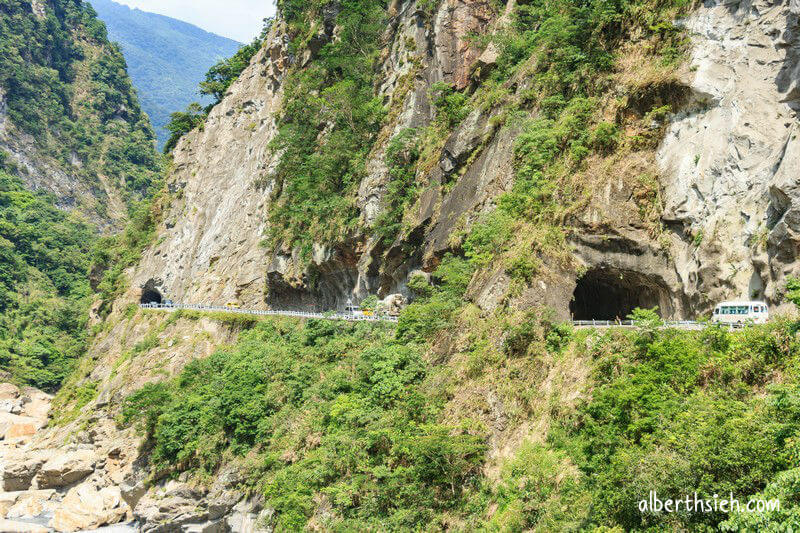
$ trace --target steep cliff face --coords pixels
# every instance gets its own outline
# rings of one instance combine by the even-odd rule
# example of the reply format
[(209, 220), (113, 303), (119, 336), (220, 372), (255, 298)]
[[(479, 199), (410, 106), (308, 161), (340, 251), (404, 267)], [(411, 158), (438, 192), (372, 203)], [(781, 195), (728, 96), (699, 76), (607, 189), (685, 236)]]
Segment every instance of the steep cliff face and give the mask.
[[(486, 2), (444, 2), (432, 14), (411, 1), (390, 6), (385, 48), (381, 55), (378, 93), (390, 111), (366, 163), (367, 172), (359, 186), (356, 203), (361, 213), (361, 229), (335, 242), (316, 242), (309, 262), (301, 257), (301, 249), (261, 247), (269, 215), (270, 195), (275, 184), (271, 174), (282, 154), (269, 147), (276, 134), (275, 114), (281, 110), (281, 80), (290, 66), (302, 60), (289, 55), (285, 25), (276, 23), (264, 49), (209, 118), (203, 129), (187, 135), (174, 153), (175, 163), (170, 186), (177, 198), (165, 220), (161, 245), (148, 252), (135, 278), (136, 285), (157, 279), (163, 292), (174, 300), (220, 302), (233, 299), (249, 306), (312, 307), (327, 309), (342, 305), (347, 298), (360, 299), (370, 293), (387, 294), (404, 290), (407, 273), (422, 266), (422, 257), (446, 248), (447, 229), (431, 229), (438, 237), (421, 239), (427, 231), (422, 226), (412, 238), (416, 250), (412, 255), (399, 251), (412, 240), (399, 241), (389, 249), (370, 229), (381, 213), (390, 175), (385, 159), (388, 141), (406, 128), (426, 128), (435, 117), (430, 98), (431, 87), (440, 81), (464, 89), (469, 85), (480, 54), (468, 44), (469, 35), (486, 31), (495, 12)], [(512, 178), (510, 162), (513, 133), (503, 132), (494, 138), (488, 115), (477, 111), (470, 115), (444, 148), (441, 164), (419, 178), (421, 188), (430, 183), (431, 194), (424, 195), (421, 217), (426, 227), (439, 199), (444, 167), (452, 175), (481, 142), (493, 142), (481, 159), (470, 166), (469, 176), (449, 195), (445, 215), (451, 227), (463, 213), (476, 212), (507, 187)]]
[(225, 99), (213, 109), (201, 131), (193, 131), (184, 138), (173, 153), (173, 169), (168, 179), (171, 202), (163, 223), (159, 244), (146, 252), (134, 280), (134, 284), (144, 284), (151, 278), (157, 279), (162, 293), (176, 301), (221, 302), (239, 301), (252, 307), (263, 303), (265, 267), (269, 260), (269, 252), (259, 244), (264, 237), (270, 185), (265, 178), (275, 158), (268, 146), (276, 131), (275, 117), (281, 106), (281, 80), (288, 65), (283, 37), (277, 27), (264, 47), (230, 90)]
[[(269, 218), (274, 182), (271, 177), (281, 154), (270, 146), (277, 131), (275, 118), (281, 111), (281, 79), (303, 59), (288, 53), (285, 25), (276, 24), (267, 45), (202, 129), (187, 136), (176, 151), (170, 186), (175, 198), (162, 228), (160, 244), (148, 252), (134, 280), (140, 285), (153, 278), (172, 300), (222, 303), (233, 300), (252, 306), (333, 308), (349, 298), (404, 292), (409, 272), (431, 269), (483, 213), (491, 210), (498, 195), (510, 189), (514, 179), (514, 146), (520, 132), (518, 119), (504, 122), (505, 105), (474, 108), (416, 169), (417, 201), (405, 209), (404, 228), (395, 243), (377, 237), (374, 225), (385, 209), (390, 175), (385, 153), (390, 140), (405, 130), (430, 127), (437, 113), (432, 104), (432, 88), (441, 81), (459, 90), (479, 86), (481, 77), (491, 70), (497, 53), (468, 44), (471, 35), (490, 33), (508, 19), (516, 6), (510, 1), (501, 13), (482, 2), (442, 2), (431, 14), (413, 2), (402, 2), (390, 8), (377, 90), (389, 112), (366, 163), (356, 200), (360, 213), (360, 228), (333, 242), (317, 242), (308, 259), (296, 248), (261, 246)], [(648, 304), (659, 304), (666, 315), (687, 318), (708, 310), (712, 303), (727, 297), (763, 297), (778, 304), (784, 276), (795, 268), (791, 163), (794, 154), (793, 59), (796, 53), (796, 17), (787, 3), (760, 6), (741, 3), (703, 6), (681, 23), (692, 40), (690, 56), (655, 101), (634, 104), (651, 108), (619, 112), (645, 114), (657, 103), (669, 106), (665, 136), (656, 153), (638, 150), (633, 155), (592, 160), (580, 176), (584, 191), (593, 198), (565, 221), (575, 259), (570, 267), (549, 269), (556, 277), (533, 284), (518, 304), (545, 303), (567, 315), (578, 271), (598, 271), (599, 292), (620, 273), (633, 280), (623, 292), (649, 286)], [(640, 185), (636, 172), (655, 175), (663, 208), (656, 206), (657, 233), (642, 220), (642, 203), (629, 192)], [(507, 296), (508, 277), (500, 271), (477, 280), (472, 292), (481, 303), (491, 307)], [(640, 67), (633, 56), (615, 67), (620, 94), (632, 93), (630, 76)], [(524, 88), (524, 78), (510, 82)]]
[(797, 269), (796, 223), (791, 212), (796, 201), (798, 143), (796, 54), (799, 45), (796, 8), (787, 3), (740, 2), (706, 6), (684, 21), (694, 43), (686, 82), (694, 94), (691, 103), (673, 118), (658, 154), (665, 200), (664, 220), (667, 224), (683, 226), (684, 231), (699, 236), (697, 249), (682, 249), (676, 265), (687, 292), (701, 292), (712, 302), (728, 296), (762, 298), (778, 303), (785, 277)]

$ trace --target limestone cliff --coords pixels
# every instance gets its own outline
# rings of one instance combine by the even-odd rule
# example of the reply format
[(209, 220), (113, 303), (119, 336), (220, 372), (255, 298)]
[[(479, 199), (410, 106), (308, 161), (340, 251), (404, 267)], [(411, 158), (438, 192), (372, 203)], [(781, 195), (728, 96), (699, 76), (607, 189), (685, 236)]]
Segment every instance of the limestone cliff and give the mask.
[[(281, 155), (270, 148), (281, 107), (281, 81), (293, 63), (282, 24), (275, 24), (268, 42), (201, 129), (186, 136), (177, 149), (169, 186), (174, 198), (161, 228), (159, 245), (148, 251), (133, 279), (137, 286), (156, 279), (162, 292), (174, 301), (220, 303), (234, 300), (250, 307), (336, 307), (350, 297), (403, 292), (409, 271), (434, 268), (437, 258), (452, 247), (454, 234), (465, 231), (513, 181), (513, 145), (519, 132), (512, 123), (497, 127), (499, 108), (473, 110), (446, 140), (432, 168), (417, 170), (417, 183), (426, 184), (403, 235), (389, 247), (373, 236), (369, 226), (380, 214), (389, 174), (384, 157), (388, 140), (405, 128), (429, 126), (435, 113), (430, 102), (430, 88), (440, 80), (461, 89), (475, 83), (481, 61), (491, 61), (491, 49), (481, 55), (465, 44), (471, 33), (488, 31), (504, 19), (482, 2), (443, 1), (430, 18), (413, 2), (400, 2), (390, 18), (380, 69), (379, 93), (391, 111), (372, 151), (357, 195), (363, 228), (339, 242), (316, 243), (310, 263), (300, 262), (299, 251), (260, 246), (270, 214), (271, 173)], [(689, 318), (708, 310), (713, 302), (729, 297), (764, 297), (777, 305), (784, 276), (795, 268), (796, 242), (793, 226), (795, 127), (796, 16), (788, 4), (725, 4), (701, 7), (681, 23), (692, 39), (691, 57), (681, 69), (671, 91), (687, 95), (674, 105), (656, 158), (646, 163), (657, 168), (660, 183), (662, 236), (659, 243), (625, 205), (631, 201), (624, 170), (608, 169), (592, 187), (601, 192), (590, 206), (567, 221), (576, 262), (543, 290), (535, 283), (536, 298), (567, 314), (578, 270), (598, 270), (600, 278), (612, 278), (611, 271), (629, 272), (632, 283), (650, 287), (651, 300), (670, 316)], [(488, 306), (504, 289), (475, 286), (474, 293)], [(629, 160), (612, 162), (622, 168), (633, 164)]]

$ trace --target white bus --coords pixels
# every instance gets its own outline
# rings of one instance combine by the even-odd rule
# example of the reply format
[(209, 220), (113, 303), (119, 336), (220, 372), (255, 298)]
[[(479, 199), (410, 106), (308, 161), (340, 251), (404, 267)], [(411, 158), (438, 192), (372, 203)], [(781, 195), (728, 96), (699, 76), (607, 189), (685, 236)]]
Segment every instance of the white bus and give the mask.
[(731, 301), (718, 304), (713, 311), (712, 322), (726, 324), (744, 324), (748, 323), (759, 324), (763, 324), (767, 322), (769, 318), (768, 306), (764, 302), (752, 301)]

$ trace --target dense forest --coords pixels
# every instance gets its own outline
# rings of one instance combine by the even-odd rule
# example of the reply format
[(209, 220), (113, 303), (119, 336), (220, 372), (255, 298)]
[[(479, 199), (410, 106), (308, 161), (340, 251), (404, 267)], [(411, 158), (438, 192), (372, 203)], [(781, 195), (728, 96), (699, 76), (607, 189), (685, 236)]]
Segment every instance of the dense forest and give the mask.
[(72, 369), (73, 363), (86, 351), (88, 311), (92, 296), (87, 275), (91, 250), (97, 231), (79, 217), (56, 208), (52, 197), (27, 191), (20, 180), (0, 170), (0, 268), (0, 369), (9, 372), (14, 381), (32, 384), (45, 390), (55, 390)]
[[(33, 15), (31, 2), (23, 0), (3, 0), (0, 4), (0, 85), (4, 91), (9, 117), (15, 126), (33, 137), (42, 156), (54, 158), (85, 183), (102, 190), (99, 176), (113, 177), (121, 184), (119, 193), (129, 202), (142, 199), (160, 176), (160, 162), (153, 148), (153, 132), (146, 115), (140, 111), (136, 94), (127, 75), (125, 60), (118, 48), (108, 42), (104, 24), (98, 20), (90, 5), (79, 0), (54, 0), (46, 4), (42, 15)], [(100, 216), (108, 205), (102, 205)]]

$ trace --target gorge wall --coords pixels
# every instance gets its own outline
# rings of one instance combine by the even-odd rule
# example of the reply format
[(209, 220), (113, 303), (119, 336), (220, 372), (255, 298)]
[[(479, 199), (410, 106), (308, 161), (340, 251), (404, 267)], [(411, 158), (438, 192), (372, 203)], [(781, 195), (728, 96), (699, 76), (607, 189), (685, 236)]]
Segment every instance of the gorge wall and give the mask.
[(0, 77), (0, 150), (2, 167), (21, 178), (30, 189), (46, 191), (54, 195), (60, 207), (79, 211), (107, 233), (124, 227), (128, 204), (141, 199), (160, 173), (159, 162), (152, 146), (154, 135), (147, 116), (140, 110), (136, 94), (127, 75), (125, 61), (119, 49), (108, 41), (105, 27), (88, 3), (72, 0), (14, 2), (5, 9), (0, 24), (0, 36), (5, 44)]
[[(439, 81), (463, 90), (475, 84), (479, 64), (490, 70), (493, 50), (469, 52), (468, 36), (503, 24), (506, 17), (480, 2), (443, 2), (430, 17), (412, 2), (399, 3), (387, 29), (388, 44), (381, 57), (379, 94), (391, 111), (370, 154), (357, 197), (362, 226), (336, 242), (315, 244), (310, 262), (301, 260), (299, 249), (262, 247), (274, 182), (270, 179), (280, 154), (269, 148), (277, 130), (275, 118), (281, 107), (281, 81), (293, 62), (304, 61), (289, 54), (284, 25), (276, 23), (265, 46), (201, 129), (186, 136), (174, 153), (174, 169), (169, 179), (173, 200), (162, 225), (159, 245), (149, 250), (135, 276), (137, 286), (155, 278), (173, 301), (220, 303), (236, 301), (249, 307), (332, 308), (373, 293), (404, 292), (409, 273), (419, 269), (430, 271), (458, 234), (466, 231), (513, 182), (514, 143), (519, 131), (511, 124), (496, 126), (503, 106), (472, 111), (446, 139), (434, 164), (417, 171), (416, 181), (425, 189), (406, 214), (404, 233), (393, 243), (382, 242), (369, 227), (379, 217), (390, 178), (385, 157), (388, 140), (405, 129), (426, 127), (435, 119), (429, 91)], [(661, 241), (632, 214), (626, 174), (634, 158), (601, 164), (615, 164), (595, 184), (591, 204), (567, 221), (575, 262), (542, 290), (538, 284), (522, 301), (539, 298), (566, 315), (578, 270), (594, 267), (641, 274), (664, 295), (662, 309), (670, 316), (692, 318), (724, 298), (762, 297), (778, 305), (784, 278), (794, 269), (797, 244), (793, 228), (795, 133), (796, 16), (788, 3), (764, 4), (742, 2), (703, 5), (682, 22), (692, 40), (691, 55), (677, 74), (671, 90), (689, 95), (673, 108), (655, 159), (663, 208), (660, 213)], [(482, 305), (494, 306), (508, 284), (501, 272), (489, 280), (477, 280), (473, 292)]]

